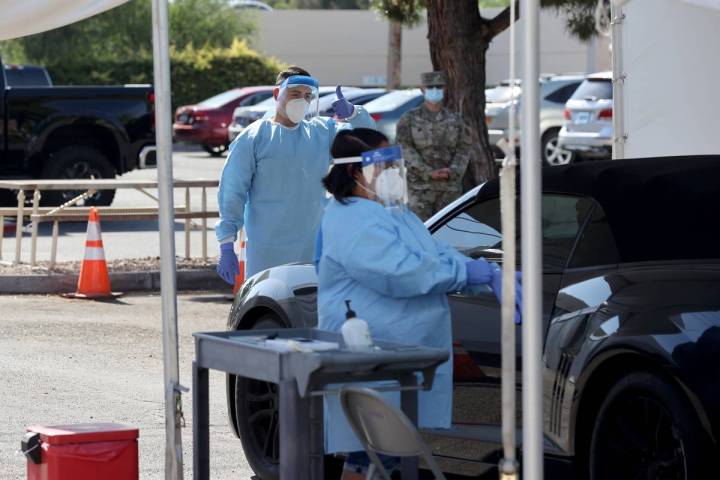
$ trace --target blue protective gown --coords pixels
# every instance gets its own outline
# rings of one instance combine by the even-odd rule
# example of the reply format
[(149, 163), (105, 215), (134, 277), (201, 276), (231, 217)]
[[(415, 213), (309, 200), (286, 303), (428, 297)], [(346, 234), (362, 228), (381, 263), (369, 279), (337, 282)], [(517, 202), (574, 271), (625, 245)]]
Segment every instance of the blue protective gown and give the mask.
[[(358, 317), (367, 321), (372, 338), (407, 344), (415, 344), (446, 349), (452, 355), (451, 319), (447, 294), (465, 289), (467, 281), (466, 263), (470, 260), (446, 244), (435, 240), (421, 221), (410, 210), (391, 210), (374, 201), (353, 197), (346, 206), (333, 199), (327, 205), (322, 223), (322, 253), (319, 265), (319, 287), (318, 294), (319, 328), (339, 332), (345, 318), (345, 300), (349, 299)], [(430, 428), (449, 428), (451, 423), (452, 397), (452, 359), (439, 367), (432, 391), (419, 393), (419, 425)], [(325, 448), (328, 453), (359, 451), (363, 449), (346, 420), (337, 396), (325, 396)], [(399, 407), (399, 393), (384, 393), (384, 398)]]
[(374, 121), (362, 107), (356, 106), (357, 114), (347, 123), (339, 123), (328, 117), (316, 117), (310, 120), (304, 120), (294, 128), (285, 127), (268, 119), (258, 120), (246, 128), (232, 144), (220, 180), (218, 199), (220, 218), (215, 227), (218, 241), (235, 240), (239, 230), (245, 226), (247, 237), (246, 273), (248, 277), (264, 269), (291, 262), (312, 263), (316, 236), (326, 199), (321, 180), (328, 172), (331, 160), (330, 148), (337, 132), (345, 128), (360, 127), (374, 128)]

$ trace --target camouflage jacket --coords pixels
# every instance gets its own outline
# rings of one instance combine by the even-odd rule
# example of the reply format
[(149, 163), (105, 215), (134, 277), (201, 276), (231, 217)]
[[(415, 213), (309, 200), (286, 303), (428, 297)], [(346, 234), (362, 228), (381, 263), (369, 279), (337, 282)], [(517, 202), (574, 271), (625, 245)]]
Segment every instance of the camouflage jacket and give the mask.
[[(399, 121), (397, 127), (397, 142), (402, 146), (404, 159), (407, 167), (408, 184), (409, 190), (429, 189), (447, 191), (461, 191), (462, 178), (466, 171), (471, 158), (472, 147), (469, 129), (460, 115), (445, 108), (438, 112), (431, 112), (422, 105), (404, 114)], [(436, 181), (431, 179), (431, 172), (443, 168), (449, 168), (451, 172), (449, 181)]]

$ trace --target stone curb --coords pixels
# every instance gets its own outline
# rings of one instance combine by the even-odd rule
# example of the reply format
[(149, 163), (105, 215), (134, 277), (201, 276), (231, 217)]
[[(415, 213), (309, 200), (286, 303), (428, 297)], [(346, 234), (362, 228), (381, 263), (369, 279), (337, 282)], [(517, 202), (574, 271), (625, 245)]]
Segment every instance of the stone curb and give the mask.
[[(78, 278), (77, 274), (53, 274), (49, 275), (0, 275), (0, 294), (52, 294), (74, 292), (76, 288)], [(112, 290), (117, 292), (160, 291), (160, 271), (148, 271), (146, 272), (122, 272), (110, 273), (110, 279)], [(176, 277), (177, 290), (205, 290), (232, 293), (231, 287), (222, 280), (214, 270), (179, 270)]]

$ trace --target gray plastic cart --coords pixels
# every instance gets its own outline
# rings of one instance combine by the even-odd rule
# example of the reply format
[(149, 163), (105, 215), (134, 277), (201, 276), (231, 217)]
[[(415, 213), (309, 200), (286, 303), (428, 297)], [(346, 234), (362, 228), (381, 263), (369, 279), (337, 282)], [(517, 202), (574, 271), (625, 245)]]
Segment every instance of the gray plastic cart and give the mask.
[[(193, 454), (194, 476), (195, 480), (209, 480), (209, 407), (208, 370), (213, 369), (240, 376), (277, 384), (279, 396), (280, 474), (281, 480), (300, 479), (323, 480), (323, 441), (322, 394), (335, 394), (325, 388), (330, 384), (386, 380), (394, 380), (398, 383), (382, 389), (400, 391), (402, 409), (413, 423), (417, 424), (417, 393), (419, 389), (431, 389), (436, 368), (448, 359), (449, 353), (441, 349), (403, 345), (380, 341), (375, 343), (379, 349), (363, 352), (352, 352), (343, 348), (342, 336), (337, 333), (308, 328), (288, 329), (195, 333), (196, 358), (193, 364)], [(402, 467), (403, 479), (416, 479), (418, 474), (417, 457), (403, 459)], [(321, 342), (337, 343), (341, 348), (312, 352), (312, 348), (329, 348)], [(418, 385), (418, 373), (422, 373), (422, 383)], [(285, 340), (296, 340), (288, 345)]]

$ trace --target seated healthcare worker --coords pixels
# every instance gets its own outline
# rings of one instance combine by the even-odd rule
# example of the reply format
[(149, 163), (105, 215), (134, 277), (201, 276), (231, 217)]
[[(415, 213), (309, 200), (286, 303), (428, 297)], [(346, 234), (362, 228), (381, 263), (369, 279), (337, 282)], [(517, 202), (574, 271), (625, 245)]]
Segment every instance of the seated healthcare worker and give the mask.
[[(401, 147), (389, 145), (384, 134), (369, 129), (358, 128), (338, 133), (332, 145), (333, 166), (323, 181), (326, 188), (333, 196), (326, 207), (322, 222), (318, 296), (319, 328), (339, 332), (346, 314), (345, 300), (351, 300), (352, 309), (367, 322), (373, 339), (442, 348), (452, 353), (451, 321), (447, 293), (465, 290), (470, 285), (489, 285), (500, 300), (501, 296), (501, 268), (482, 259), (473, 260), (459, 253), (448, 245), (433, 238), (420, 219), (407, 208), (407, 193)], [(349, 452), (343, 474), (343, 480), (363, 479), (370, 461), (346, 420), (337, 397), (325, 397), (325, 448), (327, 453)], [(419, 392), (419, 426), (427, 428), (449, 428), (451, 423), (452, 393), (452, 360), (438, 367), (432, 390)], [(389, 470), (398, 466), (399, 459), (384, 456), (383, 461)], [(382, 394), (386, 400), (399, 407), (399, 393)]]

